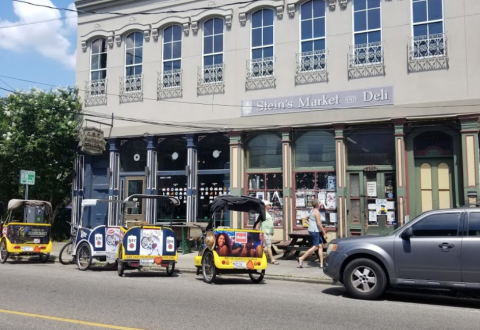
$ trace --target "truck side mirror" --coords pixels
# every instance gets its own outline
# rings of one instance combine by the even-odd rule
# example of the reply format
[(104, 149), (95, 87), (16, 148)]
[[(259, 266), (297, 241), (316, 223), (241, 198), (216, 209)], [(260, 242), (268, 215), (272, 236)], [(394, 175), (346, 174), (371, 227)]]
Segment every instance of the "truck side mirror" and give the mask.
[(401, 237), (402, 239), (406, 240), (410, 240), (411, 237), (413, 237), (413, 229), (410, 227), (408, 228), (404, 231), (402, 232)]

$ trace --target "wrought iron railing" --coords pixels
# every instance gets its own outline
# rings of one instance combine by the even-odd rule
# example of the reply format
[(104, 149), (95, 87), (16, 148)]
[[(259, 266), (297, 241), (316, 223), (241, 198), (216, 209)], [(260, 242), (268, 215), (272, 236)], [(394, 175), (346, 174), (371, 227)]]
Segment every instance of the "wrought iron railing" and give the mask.
[(140, 73), (140, 75), (135, 75), (120, 77), (120, 102), (128, 102), (143, 101), (143, 77)]
[(107, 105), (107, 79), (102, 79), (100, 80), (85, 81), (85, 106)]
[(350, 79), (355, 78), (384, 75), (385, 74), (384, 65), (384, 51), (383, 42), (372, 42), (363, 44), (351, 45), (349, 53), (349, 64), (348, 73)]
[(326, 59), (326, 50), (318, 50), (320, 51), (305, 52), (296, 54), (296, 67), (295, 84), (303, 84), (320, 82), (324, 82), (328, 80), (326, 66), (327, 68)]
[(224, 93), (224, 87), (225, 85), (224, 80), (225, 64), (216, 64), (218, 65), (213, 65), (201, 67), (198, 68), (197, 83), (197, 93), (200, 95), (211, 94)]
[(250, 60), (247, 61), (246, 90), (254, 89), (271, 88), (275, 87), (274, 65), (275, 59), (274, 57), (267, 57), (263, 58)]
[(162, 72), (158, 74), (157, 85), (157, 99), (161, 99), (177, 97), (182, 97), (182, 69), (176, 69)]
[(447, 41), (446, 35), (442, 33), (443, 34), (433, 34), (413, 37), (409, 43), (409, 49), (408, 68), (409, 72), (414, 72), (432, 70), (448, 69), (449, 65)]
[(427, 57), (440, 56), (445, 56), (446, 52), (446, 39), (444, 34), (431, 34), (433, 35), (417, 36), (412, 38), (412, 42), (411, 53), (410, 55), (412, 59)]

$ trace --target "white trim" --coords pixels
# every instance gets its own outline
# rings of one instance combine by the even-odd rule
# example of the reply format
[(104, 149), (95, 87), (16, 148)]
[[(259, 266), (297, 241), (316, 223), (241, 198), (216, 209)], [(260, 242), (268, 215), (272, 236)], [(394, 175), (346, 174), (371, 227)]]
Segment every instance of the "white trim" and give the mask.
[(80, 37), (81, 42), (81, 46), (84, 53), (87, 49), (87, 43), (88, 43), (94, 39), (96, 39), (102, 37), (106, 39), (107, 39), (108, 46), (111, 48), (113, 47), (113, 42), (115, 34), (114, 31), (98, 30), (94, 30)]
[[(312, 26), (312, 38), (303, 40), (302, 37), (302, 21), (301, 8), (302, 6), (310, 1), (315, 1), (313, 0), (306, 0), (308, 1), (303, 1), (303, 3), (302, 4), (298, 6), (299, 16), (299, 53), (302, 53), (302, 48), (301, 46), (303, 41), (312, 41), (319, 40), (323, 39), (325, 41), (325, 45), (324, 50), (328, 49), (327, 48), (327, 43), (326, 45), (327, 37), (327, 10), (328, 6), (327, 4), (327, 0), (319, 0), (324, 2), (325, 6), (325, 15), (323, 16), (324, 20), (324, 27), (325, 33), (324, 37), (320, 38), (315, 38), (313, 37), (314, 33), (313, 23)], [(315, 18), (313, 15), (313, 9), (312, 12), (312, 23)], [(299, 2), (301, 1), (296, 1)]]
[[(259, 8), (259, 9), (249, 14), (250, 22), (250, 32), (249, 30), (250, 36), (250, 60), (253, 60), (252, 55), (254, 49), (262, 49), (270, 46), (270, 44), (266, 46), (263, 42), (263, 30), (262, 33), (262, 45), (260, 46), (253, 47), (253, 24), (252, 15), (261, 10), (271, 10), (273, 13), (273, 21), (271, 27), (272, 25), (273, 31), (273, 38), (271, 46), (273, 47), (272, 57), (275, 57), (275, 24), (276, 19), (275, 16), (275, 10), (271, 8)], [(270, 25), (266, 26), (263, 25), (263, 14), (262, 16), (262, 26), (259, 28), (254, 28), (257, 29), (262, 29), (266, 27), (270, 27)], [(262, 58), (266, 58), (263, 55), (263, 51), (262, 53)]]
[(216, 8), (214, 9), (206, 10), (198, 14), (191, 17), (191, 23), (192, 31), (195, 35), (198, 32), (199, 22), (203, 24), (208, 20), (215, 17), (221, 17), (224, 21), (224, 26), (231, 29), (231, 25), (233, 13), (233, 9), (226, 9)]
[[(161, 68), (160, 72), (162, 79), (162, 87), (163, 89), (167, 88), (163, 85), (163, 74), (166, 72), (172, 72), (176, 70), (182, 70), (183, 62), (182, 58), (183, 54), (183, 38), (181, 32), (180, 35), (180, 48), (181, 56), (178, 58), (173, 58), (173, 46), (174, 42), (179, 42), (173, 40), (173, 32), (172, 35), (172, 41), (168, 42), (168, 43), (172, 45), (172, 58), (171, 58), (167, 60), (164, 59), (165, 49), (165, 39), (164, 34), (166, 29), (170, 27), (177, 26), (181, 28), (179, 29), (183, 29), (183, 25), (176, 23), (174, 23), (169, 25), (162, 28), (162, 40), (161, 63)], [(174, 69), (168, 71), (164, 71), (164, 63), (167, 62), (172, 62), (177, 60), (180, 60), (180, 68), (177, 69), (173, 68)], [(172, 87), (173, 88), (181, 88), (182, 84), (180, 81), (180, 85)]]
[[(368, 0), (366, 3), (366, 9), (364, 10), (358, 10), (361, 11), (365, 11), (366, 13), (366, 30), (359, 31), (355, 31), (355, 0), (352, 0), (352, 45), (356, 46), (355, 41), (355, 35), (364, 33), (380, 31), (380, 40), (377, 42), (382, 42), (383, 32), (383, 21), (382, 14), (383, 10), (382, 5), (382, 0), (379, 1), (380, 7), (378, 7), (380, 10), (380, 28), (374, 29), (368, 29)], [(369, 43), (369, 41), (367, 38), (367, 43)], [(371, 9), (376, 9), (377, 7), (373, 8)], [(367, 37), (368, 39), (368, 34)]]
[(119, 29), (115, 30), (115, 40), (117, 44), (117, 46), (121, 47), (122, 40), (124, 37), (132, 32), (137, 32), (135, 31), (141, 32), (145, 35), (144, 36), (145, 41), (149, 41), (150, 36), (151, 26), (150, 24), (131, 23), (126, 25)]
[(273, 10), (278, 19), (283, 19), (284, 4), (284, 0), (258, 0), (239, 8), (239, 20), (242, 26), (245, 26), (246, 24), (247, 17), (258, 10), (267, 8)]
[[(221, 65), (225, 63), (225, 39), (226, 19), (223, 17), (217, 17), (219, 16), (210, 17), (206, 16), (209, 18), (202, 22), (202, 55), (201, 59), (202, 61), (201, 65), (202, 69), (202, 81), (205, 83), (203, 79), (204, 73), (205, 72), (203, 68), (205, 67), (204, 60), (206, 55), (207, 56), (213, 56), (217, 55), (222, 54), (222, 61)], [(206, 22), (210, 20), (215, 18), (222, 19), (223, 24), (222, 37), (222, 52), (219, 52), (215, 53), (214, 50), (214, 43), (212, 43), (212, 53), (208, 54), (205, 54), (205, 28), (204, 26)], [(214, 41), (214, 37), (220, 35), (218, 34), (212, 34), (212, 36)], [(214, 63), (213, 65), (218, 65)]]
[[(142, 51), (142, 60), (140, 64), (136, 63), (131, 64), (129, 65), (128, 66), (126, 62), (127, 58), (127, 45), (125, 41), (124, 54), (124, 69), (123, 76), (126, 77), (130, 77), (137, 76), (137, 74), (129, 75), (126, 74), (127, 67), (132, 67), (141, 66), (142, 68), (142, 73), (139, 75), (143, 75), (143, 54), (144, 44), (142, 39), (142, 47), (141, 45)], [(123, 37), (127, 38), (130, 35), (134, 33), (143, 33), (140, 31), (132, 31)], [(136, 54), (135, 50), (141, 47), (135, 47), (135, 40), (133, 48), (128, 48), (134, 50), (134, 55)], [(134, 58), (133, 61), (135, 62)]]
[[(92, 46), (93, 42), (94, 42), (101, 39), (105, 39), (106, 45), (105, 44), (106, 47), (105, 52), (100, 52), (95, 54), (101, 56), (99, 55), (103, 54), (107, 55), (107, 58), (106, 67), (104, 68), (94, 70), (95, 72), (102, 71), (107, 71), (108, 62), (107, 43), (108, 42), (107, 38), (101, 37), (99, 37), (90, 41), (90, 57), (89, 55), (90, 60), (89, 71), (89, 77), (88, 81), (93, 81), (92, 76), (92, 58), (93, 54), (92, 52), (93, 48)], [(107, 74), (106, 76), (105, 74), (105, 78), (104, 78), (98, 80), (106, 79)]]
[(160, 34), (160, 30), (162, 30), (162, 36), (163, 34), (163, 30), (167, 27), (173, 25), (179, 25), (182, 27), (184, 35), (186, 36), (189, 34), (190, 22), (191, 22), (190, 17), (170, 16), (171, 17), (166, 17), (162, 19), (156, 23), (152, 24), (152, 35), (155, 41), (157, 41)]
[[(446, 1), (442, 0), (442, 19), (429, 21), (428, 18), (428, 0), (421, 0), (417, 2), (423, 1), (427, 2), (427, 7), (426, 11), (427, 17), (427, 21), (420, 22), (414, 23), (413, 16), (414, 18), (413, 4), (414, 0), (408, 0), (410, 1), (411, 17), (411, 31), (412, 41), (413, 43), (414, 33), (414, 27), (415, 25), (419, 25), (431, 23), (442, 22), (442, 33), (446, 35), (445, 28), (445, 2)], [(428, 35), (430, 34), (428, 30)]]

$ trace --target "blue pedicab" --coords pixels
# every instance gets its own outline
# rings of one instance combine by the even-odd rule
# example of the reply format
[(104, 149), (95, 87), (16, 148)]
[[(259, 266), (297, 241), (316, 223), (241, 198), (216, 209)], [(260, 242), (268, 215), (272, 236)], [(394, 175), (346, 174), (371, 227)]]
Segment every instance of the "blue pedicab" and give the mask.
[(78, 269), (85, 271), (91, 267), (93, 259), (103, 262), (115, 262), (119, 245), (121, 241), (123, 233), (119, 224), (115, 223), (116, 217), (114, 215), (121, 207), (123, 203), (118, 200), (96, 199), (86, 199), (82, 201), (82, 211), (80, 220), (78, 224), (72, 223), (73, 232), (77, 232), (73, 243), (74, 247), (72, 254), (75, 258)]
[[(177, 244), (176, 235), (173, 230), (162, 223), (155, 223), (153, 218), (151, 222), (132, 220), (126, 220), (126, 211), (122, 212), (121, 228), (122, 236), (117, 255), (117, 268), (119, 276), (123, 276), (125, 269), (140, 269), (144, 268), (151, 269), (162, 267), (166, 268), (167, 275), (170, 276), (173, 274), (177, 260)], [(165, 207), (172, 210), (171, 214), (173, 215), (173, 208), (181, 204), (179, 199), (175, 197), (159, 195), (132, 195), (124, 200), (124, 210), (129, 207), (135, 207), (136, 203), (141, 199), (149, 199), (156, 202), (158, 207)]]

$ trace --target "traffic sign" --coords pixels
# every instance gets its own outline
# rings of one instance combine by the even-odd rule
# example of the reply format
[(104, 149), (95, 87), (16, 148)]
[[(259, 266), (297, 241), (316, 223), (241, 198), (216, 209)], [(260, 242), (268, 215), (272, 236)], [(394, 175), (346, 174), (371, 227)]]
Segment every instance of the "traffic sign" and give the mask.
[(21, 170), (20, 173), (20, 184), (29, 185), (34, 185), (35, 183), (35, 172), (33, 171)]

